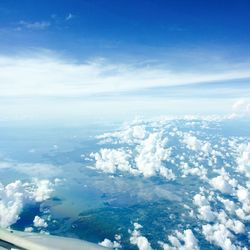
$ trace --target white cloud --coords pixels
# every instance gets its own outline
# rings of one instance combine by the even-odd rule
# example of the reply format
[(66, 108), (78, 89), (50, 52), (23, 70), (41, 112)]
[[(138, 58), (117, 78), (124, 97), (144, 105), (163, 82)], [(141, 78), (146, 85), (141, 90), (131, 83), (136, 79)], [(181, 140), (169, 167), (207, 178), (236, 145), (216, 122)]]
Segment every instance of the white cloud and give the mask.
[(35, 180), (31, 183), (27, 182), (23, 183), (19, 180), (5, 186), (0, 183), (0, 227), (8, 227), (13, 224), (19, 219), (19, 215), (21, 212), (25, 204), (31, 202), (41, 202), (49, 198), (53, 190), (52, 185), (48, 180)]
[(245, 231), (245, 227), (243, 223), (241, 221), (228, 218), (227, 214), (222, 210), (217, 215), (218, 221), (222, 224), (224, 225), (233, 232), (237, 234), (246, 232)]
[(19, 25), (18, 29), (23, 28), (37, 30), (43, 30), (49, 27), (51, 24), (50, 22), (44, 21), (29, 22), (22, 20), (18, 23)]
[(200, 194), (196, 194), (193, 199), (194, 204), (198, 206), (199, 218), (206, 221), (214, 221), (216, 219), (216, 215), (212, 210), (210, 206), (209, 202), (204, 195)]
[(185, 177), (190, 174), (191, 175), (201, 176), (199, 177), (202, 179), (207, 180), (207, 169), (203, 166), (189, 166), (187, 162), (180, 162), (180, 163), (179, 167), (181, 168), (183, 175), (183, 177)]
[[(235, 214), (239, 217), (236, 213), (242, 213), (245, 220), (246, 216), (244, 209), (248, 209), (248, 194), (247, 189), (235, 184), (238, 183), (232, 182), (236, 185), (235, 189), (239, 188), (238, 189), (239, 195), (238, 199), (243, 203), (244, 202), (243, 208), (238, 211), (237, 206), (234, 202), (228, 199), (224, 199), (219, 196), (216, 197), (216, 194), (208, 189), (201, 188), (201, 193), (195, 195), (193, 199), (193, 203), (198, 207), (198, 217), (202, 220), (207, 221), (212, 223), (212, 225), (208, 224), (202, 226), (202, 232), (205, 237), (207, 241), (220, 247), (226, 250), (233, 249), (246, 249), (239, 246), (235, 240), (237, 234), (245, 234), (246, 228), (242, 221), (235, 219)], [(218, 206), (217, 200), (223, 203), (225, 208), (229, 213), (229, 216), (221, 207), (218, 211), (219, 204)], [(212, 210), (210, 202), (214, 203), (213, 204), (214, 210)], [(206, 199), (205, 193), (209, 196)], [(232, 195), (236, 194), (235, 190)], [(223, 174), (224, 170), (221, 171)]]
[[(100, 59), (78, 63), (68, 59), (59, 57), (45, 51), (34, 54), (30, 54), (26, 56), (6, 56), (0, 55), (0, 96), (21, 96), (19, 97), (28, 96), (55, 96), (70, 97), (103, 93), (120, 93), (124, 91), (131, 91), (154, 87), (163, 87), (187, 84), (222, 80), (226, 80), (250, 77), (249, 70), (229, 69), (219, 72), (211, 72), (207, 73), (201, 72), (181, 72), (170, 70), (164, 65), (142, 66), (139, 64), (112, 63), (106, 60)], [(31, 23), (23, 21), (20, 23), (25, 27), (32, 29), (45, 29), (51, 24), (47, 22), (39, 22)]]
[(36, 186), (35, 187), (33, 190), (32, 195), (36, 202), (41, 202), (50, 198), (51, 194), (53, 191), (53, 184), (48, 180), (39, 180), (35, 179), (34, 182)]
[(119, 242), (115, 241), (112, 242), (112, 241), (106, 238), (102, 241), (103, 242), (97, 243), (100, 245), (108, 248), (117, 249), (121, 248), (121, 244)]
[(115, 143), (113, 144), (121, 143), (125, 143), (130, 144), (139, 143), (146, 137), (147, 133), (147, 132), (144, 125), (134, 124), (131, 125), (126, 127), (119, 131), (115, 131), (110, 133), (107, 133), (97, 136), (97, 140), (98, 139), (102, 140), (100, 142), (101, 144), (110, 143)]
[(206, 239), (207, 240), (212, 243), (220, 247), (224, 250), (240, 250), (242, 249), (247, 250), (247, 248), (243, 248), (234, 244), (234, 238), (231, 232), (227, 229), (225, 225), (221, 224), (216, 224), (212, 225), (208, 224), (202, 226), (202, 231)]
[(187, 133), (187, 134), (184, 135), (184, 137), (183, 142), (187, 145), (189, 149), (196, 151), (201, 150), (202, 144), (202, 142), (201, 141), (197, 139), (198, 138), (192, 135)]
[(242, 99), (237, 100), (232, 106), (233, 111), (238, 112), (250, 112), (250, 100), (245, 98), (240, 98)]
[(210, 183), (214, 188), (219, 190), (224, 193), (228, 194), (232, 194), (234, 190), (233, 188), (224, 177), (220, 175), (220, 176), (215, 177), (210, 180)]
[(212, 150), (211, 146), (209, 142), (204, 142), (200, 140), (195, 136), (185, 132), (183, 142), (186, 144), (189, 149), (196, 151), (202, 151), (207, 154), (211, 152)]
[[(220, 120), (214, 119), (207, 119), (205, 123), (202, 121), (193, 121), (190, 117), (188, 121), (167, 119), (151, 120), (138, 123), (131, 126), (127, 126), (123, 129), (97, 137), (101, 140), (115, 147), (121, 146), (129, 152), (129, 164), (139, 171), (141, 175), (146, 177), (155, 176), (162, 176), (162, 168), (169, 162), (174, 165), (175, 177), (185, 185), (185, 181), (180, 178), (188, 178), (187, 174), (197, 175), (198, 179), (194, 179), (195, 185), (199, 185), (202, 181), (206, 187), (200, 187), (200, 192), (193, 197), (193, 203), (196, 207), (195, 209), (191, 204), (187, 204), (188, 211), (183, 212), (181, 216), (189, 215), (196, 219), (197, 235), (203, 234), (210, 243), (224, 249), (242, 249), (245, 243), (243, 237), (248, 233), (248, 222), (250, 219), (250, 182), (246, 176), (249, 159), (248, 141), (248, 137), (226, 137), (216, 133), (206, 134), (207, 131), (220, 128)], [(178, 231), (169, 236), (169, 242), (161, 242), (160, 245), (164, 249), (195, 249), (196, 245), (190, 244), (196, 240), (185, 240), (186, 238), (191, 239), (192, 232), (186, 230), (182, 232)], [(141, 224), (135, 223), (133, 233), (131, 232), (131, 242), (136, 245), (140, 244), (148, 247), (149, 240), (140, 234)], [(136, 130), (144, 132), (138, 133), (139, 137), (134, 135), (134, 126), (137, 126)], [(235, 170), (239, 170), (239, 165), (245, 171), (239, 171), (235, 174)], [(132, 188), (136, 191), (140, 189), (137, 186)], [(186, 140), (187, 146), (183, 144), (183, 138)], [(189, 192), (183, 191), (184, 195), (189, 195)], [(155, 186), (155, 179), (151, 179), (152, 182)], [(139, 128), (141, 125), (143, 129)]]
[(76, 16), (71, 13), (70, 13), (66, 16), (65, 20), (68, 21), (74, 18)]
[[(223, 209), (222, 210), (221, 208), (219, 212), (215, 211), (212, 211), (210, 204), (209, 200), (211, 200), (215, 203), (216, 199), (213, 192), (210, 192), (208, 201), (204, 194), (196, 194), (193, 199), (193, 203), (197, 206), (198, 206), (198, 213), (199, 211), (198, 217), (202, 220), (209, 222), (218, 223), (224, 226), (224, 227), (237, 234), (246, 232), (245, 231), (245, 225), (240, 221), (236, 219), (232, 218), (229, 217)], [(225, 200), (219, 197), (216, 198), (228, 206), (230, 207), (227, 210), (231, 211), (229, 212), (234, 215), (236, 212), (236, 207), (234, 203), (229, 201), (230, 200)]]
[(241, 203), (243, 207), (239, 208), (235, 211), (238, 217), (244, 220), (250, 220), (250, 193), (249, 189), (240, 185), (239, 184), (236, 194), (236, 196)]
[(171, 243), (171, 245), (164, 243), (160, 242), (160, 244), (164, 250), (199, 250), (198, 241), (194, 235), (192, 231), (193, 230), (187, 229), (182, 233), (178, 231), (175, 232), (175, 235), (172, 235), (168, 236), (168, 238)]
[(138, 249), (141, 250), (152, 250), (151, 244), (150, 243), (146, 237), (142, 236), (140, 230), (143, 227), (140, 224), (136, 223), (134, 223), (134, 230), (129, 232), (131, 233), (130, 241), (132, 243), (130, 244), (137, 245)]
[(89, 156), (95, 158), (96, 163), (95, 164), (95, 168), (104, 172), (109, 173), (115, 173), (118, 169), (119, 171), (135, 173), (136, 170), (132, 169), (132, 168), (129, 162), (130, 157), (131, 157), (129, 152), (123, 149), (110, 149), (104, 148), (99, 151), (100, 152), (94, 153), (93, 153)]
[(26, 227), (24, 230), (24, 232), (31, 232), (35, 229), (32, 227)]
[(165, 147), (166, 139), (167, 138), (164, 139), (161, 133), (152, 133), (137, 147), (138, 153), (138, 154), (135, 158), (136, 165), (138, 169), (145, 177), (149, 177), (154, 176), (158, 173), (159, 174), (167, 179), (175, 179), (175, 175), (173, 174), (172, 170), (167, 168), (168, 167), (163, 166), (162, 161), (165, 160), (169, 159), (171, 153), (170, 149)]
[(0, 161), (0, 169), (14, 169), (19, 172), (23, 173), (32, 177), (46, 178), (49, 174), (49, 177), (55, 177), (61, 173), (61, 172), (60, 168), (52, 164), (38, 163), (23, 163), (11, 161), (5, 160), (7, 161)]
[[(95, 168), (103, 171), (107, 173), (114, 173), (117, 171), (129, 172), (131, 174), (136, 175), (140, 174), (146, 177), (150, 177), (159, 175), (169, 180), (175, 179), (175, 176), (171, 169), (169, 169), (161, 163), (163, 161), (169, 159), (171, 151), (169, 148), (166, 148), (166, 140), (160, 132), (156, 132), (150, 133), (144, 140), (145, 134), (144, 129), (140, 129), (138, 126), (132, 128), (132, 130), (126, 128), (125, 133), (119, 131), (99, 137), (106, 142), (111, 137), (112, 141), (116, 136), (120, 143), (128, 142), (126, 143), (135, 143), (134, 147), (128, 150), (121, 148), (117, 149), (113, 149), (103, 148), (99, 152), (95, 153), (91, 153), (90, 156), (95, 159)], [(133, 157), (135, 164), (132, 163)]]
[(250, 115), (250, 99), (246, 98), (240, 98), (233, 103), (232, 108), (232, 112), (229, 117), (230, 118), (234, 118), (245, 117)]
[(42, 218), (38, 216), (35, 216), (34, 220), (33, 221), (34, 227), (41, 227), (45, 228), (49, 226), (48, 225), (46, 221)]
[(237, 168), (239, 172), (243, 173), (248, 177), (250, 177), (250, 143), (244, 144), (246, 143), (241, 143), (243, 144), (238, 145), (238, 151), (237, 164), (238, 164)]
[(228, 199), (224, 199), (220, 197), (217, 197), (218, 200), (223, 203), (223, 204), (225, 208), (230, 214), (234, 214), (236, 209), (236, 206), (234, 202)]

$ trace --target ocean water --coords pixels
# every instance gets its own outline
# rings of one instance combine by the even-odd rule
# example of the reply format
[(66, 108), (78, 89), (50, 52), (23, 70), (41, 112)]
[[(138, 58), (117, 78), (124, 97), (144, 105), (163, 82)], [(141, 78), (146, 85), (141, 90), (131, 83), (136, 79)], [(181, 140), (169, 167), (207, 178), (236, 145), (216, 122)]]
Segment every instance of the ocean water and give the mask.
[[(16, 229), (78, 238), (99, 243), (106, 238), (118, 248), (127, 249), (242, 249), (250, 248), (249, 238), (250, 222), (250, 120), (239, 119), (199, 118), (190, 117), (181, 119), (170, 119), (136, 120), (129, 123), (103, 124), (85, 124), (73, 127), (53, 126), (0, 126), (0, 180), (4, 197), (0, 211), (0, 221), (3, 225), (2, 216), (7, 209), (11, 209), (10, 218), (4, 225)], [(8, 197), (6, 187), (17, 180), (21, 182)], [(33, 221), (37, 215), (41, 219), (40, 224)], [(49, 181), (43, 185), (37, 183), (42, 180)], [(21, 194), (23, 198), (16, 198), (15, 192)], [(142, 240), (146, 248), (142, 248)], [(13, 207), (18, 204), (18, 209)]]

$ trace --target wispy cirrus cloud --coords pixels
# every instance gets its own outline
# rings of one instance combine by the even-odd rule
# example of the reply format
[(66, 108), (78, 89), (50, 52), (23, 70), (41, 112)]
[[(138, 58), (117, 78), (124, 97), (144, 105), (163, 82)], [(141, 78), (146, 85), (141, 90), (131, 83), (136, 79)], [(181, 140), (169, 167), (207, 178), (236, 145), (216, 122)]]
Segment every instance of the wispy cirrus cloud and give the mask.
[(163, 64), (145, 65), (129, 63), (113, 63), (108, 60), (102, 59), (97, 59), (78, 63), (66, 58), (62, 58), (50, 53), (43, 52), (27, 56), (0, 56), (0, 96), (24, 97), (26, 96), (33, 97), (37, 96), (60, 97), (89, 96), (99, 94), (133, 92), (139, 92), (144, 89), (184, 85), (199, 83), (222, 81), (250, 78), (250, 74), (247, 64), (245, 67), (234, 65), (228, 65), (219, 71), (208, 70), (204, 71), (188, 70), (173, 70)]
[(51, 23), (47, 21), (39, 21), (31, 22), (22, 20), (20, 21), (19, 21), (17, 29), (19, 29), (19, 30), (24, 28), (26, 29), (39, 30), (43, 30), (49, 28), (51, 25)]
[(71, 13), (69, 13), (65, 18), (66, 21), (68, 21), (74, 18), (76, 18), (74, 17), (76, 16)]

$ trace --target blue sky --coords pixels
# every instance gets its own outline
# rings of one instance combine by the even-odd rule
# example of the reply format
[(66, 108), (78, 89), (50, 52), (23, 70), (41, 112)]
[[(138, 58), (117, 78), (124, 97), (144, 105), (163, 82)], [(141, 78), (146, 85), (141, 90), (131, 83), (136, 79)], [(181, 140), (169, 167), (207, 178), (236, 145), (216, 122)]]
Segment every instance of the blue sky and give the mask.
[(208, 1), (190, 0), (186, 1), (180, 0), (173, 1), (163, 0), (149, 1), (93, 0), (89, 1), (83, 0), (75, 0), (33, 1), (29, 0), (19, 1), (10, 0), (6, 1), (2, 0), (0, 4), (0, 21), (2, 34), (0, 43), (2, 51), (7, 49), (13, 50), (23, 48), (45, 48), (60, 51), (81, 59), (85, 57), (100, 56), (116, 57), (122, 55), (126, 57), (141, 56), (156, 59), (166, 56), (170, 50), (180, 51), (193, 50), (210, 50), (214, 51), (219, 50), (228, 57), (234, 56), (235, 60), (245, 58), (249, 55), (250, 33), (250, 19), (249, 14), (250, 2), (246, 0), (232, 1), (233, 0)]
[[(6, 116), (7, 111), (16, 110), (14, 116), (21, 116), (29, 110), (29, 114), (35, 112), (31, 107), (37, 106), (45, 115), (50, 108), (59, 105), (55, 112), (66, 105), (65, 99), (72, 105), (71, 109), (84, 109), (87, 105), (98, 111), (104, 102), (109, 104), (106, 109), (114, 106), (123, 108), (129, 113), (134, 105), (148, 108), (154, 106), (153, 113), (161, 108), (169, 111), (169, 100), (181, 101), (182, 105), (176, 103), (171, 111), (179, 113), (183, 108), (183, 102), (188, 104), (191, 100), (195, 99), (187, 112), (192, 111), (201, 100), (205, 102), (199, 112), (210, 102), (211, 112), (219, 110), (214, 108), (216, 98), (221, 102), (227, 103), (227, 111), (235, 99), (250, 97), (249, 79), (250, 31), (249, 1), (216, 0), (204, 1), (196, 0), (152, 1), (90, 0), (92, 1), (76, 0), (33, 1), (3, 0), (0, 3), (0, 89), (0, 93), (3, 110), (2, 116)], [(142, 114), (143, 107), (133, 114)], [(18, 104), (16, 108), (13, 102), (13, 97)]]
[[(147, 57), (147, 52), (153, 54), (159, 50), (159, 53), (166, 53), (171, 49), (181, 50), (185, 49), (201, 49), (214, 50), (219, 49), (226, 54), (238, 57), (246, 57), (242, 50), (249, 50), (250, 37), (249, 32), (250, 21), (249, 14), (250, 4), (248, 0), (232, 1), (217, 1), (213, 0), (209, 1), (190, 0), (186, 1), (181, 0), (171, 1), (118, 1), (112, 0), (106, 1), (100, 0), (84, 1), (58, 1), (38, 1), (5, 1), (1, 0), (0, 5), (0, 20), (2, 35), (1, 48), (9, 47), (13, 49), (17, 47), (39, 47), (64, 51), (77, 57), (81, 55), (94, 56), (115, 56), (115, 53), (128, 55), (132, 56), (136, 52)], [(241, 50), (241, 54), (236, 53), (239, 48)], [(19, 26), (19, 32), (16, 31)]]

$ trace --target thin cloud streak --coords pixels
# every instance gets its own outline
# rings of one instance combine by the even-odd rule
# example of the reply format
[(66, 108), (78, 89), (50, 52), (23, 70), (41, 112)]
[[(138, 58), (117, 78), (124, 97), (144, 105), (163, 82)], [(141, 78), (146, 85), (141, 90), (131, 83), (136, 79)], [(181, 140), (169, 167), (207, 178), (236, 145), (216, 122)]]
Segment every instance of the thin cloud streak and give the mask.
[(43, 21), (29, 22), (22, 20), (18, 23), (19, 25), (17, 29), (22, 29), (22, 28), (34, 30), (43, 30), (48, 28), (49, 26), (50, 28), (51, 23), (47, 21)]
[(76, 18), (74, 17), (76, 16), (71, 13), (70, 13), (66, 16), (65, 20), (68, 21), (74, 18)]
[(98, 59), (81, 63), (75, 63), (70, 60), (60, 58), (52, 54), (45, 54), (44, 52), (40, 55), (32, 55), (28, 57), (20, 56), (0, 56), (0, 97), (65, 97), (90, 96), (99, 94), (133, 92), (140, 91), (149, 88), (166, 87), (184, 85), (207, 82), (223, 81), (250, 78), (250, 73), (247, 66), (244, 68), (237, 69), (237, 65), (226, 66), (223, 70), (214, 72), (178, 71), (171, 70), (164, 65), (138, 66), (135, 64), (114, 64), (104, 59)]

